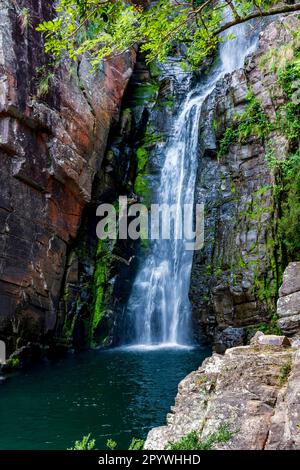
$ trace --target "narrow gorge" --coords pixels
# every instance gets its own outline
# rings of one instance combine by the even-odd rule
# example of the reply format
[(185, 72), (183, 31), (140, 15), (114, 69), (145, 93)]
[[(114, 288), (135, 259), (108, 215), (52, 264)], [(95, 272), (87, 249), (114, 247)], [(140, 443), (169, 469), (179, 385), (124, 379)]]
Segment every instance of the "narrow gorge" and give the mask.
[[(209, 31), (219, 21), (218, 40), (205, 53), (192, 51), (201, 61), (194, 65), (185, 34), (175, 36), (165, 56), (148, 59), (149, 49), (132, 34), (130, 47), (120, 38), (120, 52), (94, 59), (99, 43), (73, 57), (65, 43), (62, 58), (54, 58), (60, 42), (47, 46), (47, 34), (39, 32), (42, 23), (48, 32), (55, 27), (55, 8), (50, 0), (1, 0), (0, 11), (0, 342), (6, 354), (0, 369), (0, 450), (69, 449), (80, 437), (91, 435), (101, 450), (115, 440), (120, 449), (127, 449), (133, 438), (145, 440), (144, 450), (200, 450), (208, 448), (232, 450), (300, 449), (300, 388), (299, 376), (300, 318), (300, 204), (299, 105), (300, 101), (299, 38), (300, 14), (295, 1), (271, 2), (275, 14), (256, 14), (241, 2), (229, 2), (220, 15), (203, 17)], [(182, 208), (193, 207), (188, 214), (189, 228), (196, 226), (196, 206), (201, 208), (201, 249), (188, 249), (189, 236), (149, 238), (148, 225), (139, 228), (140, 238), (121, 237), (120, 199), (128, 202), (128, 219), (132, 222), (134, 209), (152, 215), (154, 205), (164, 205), (174, 211), (170, 226), (175, 231), (181, 224)], [(118, 220), (116, 237), (97, 238), (98, 208), (102, 205), (113, 207)], [(86, 33), (84, 45), (93, 40), (98, 23), (110, 23), (102, 11)], [(141, 15), (159, 2), (132, 2), (134, 14)], [(199, 1), (192, 7), (201, 15), (206, 3)], [(89, 21), (85, 19), (76, 28), (86, 27)], [(198, 37), (198, 48), (204, 47)]]

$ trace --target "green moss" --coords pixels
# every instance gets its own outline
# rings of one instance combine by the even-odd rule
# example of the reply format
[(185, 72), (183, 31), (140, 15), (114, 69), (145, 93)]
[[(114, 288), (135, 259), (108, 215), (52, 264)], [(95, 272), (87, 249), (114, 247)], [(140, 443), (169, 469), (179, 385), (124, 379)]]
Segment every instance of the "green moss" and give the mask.
[(159, 88), (158, 84), (155, 81), (151, 82), (143, 83), (134, 88), (133, 100), (135, 105), (137, 106), (141, 105), (145, 105), (146, 102), (153, 103), (154, 103), (157, 97), (158, 92)]
[(76, 314), (66, 314), (65, 316), (62, 334), (62, 337), (66, 339), (66, 340), (70, 340), (73, 338), (73, 334), (76, 322), (77, 316)]
[(288, 260), (300, 260), (300, 253), (300, 152), (299, 147), (300, 131), (300, 36), (298, 32), (291, 42), (286, 45), (282, 46), (285, 51), (289, 47), (289, 56), (293, 58), (289, 63), (284, 56), (280, 62), (280, 55), (279, 51), (274, 51), (274, 55), (277, 59), (275, 70), (278, 76), (278, 81), (286, 94), (288, 101), (285, 105), (281, 106), (277, 113), (276, 120), (276, 129), (287, 138), (289, 142), (290, 152), (286, 159), (277, 158), (274, 149), (270, 143), (266, 157), (267, 162), (275, 177), (274, 193), (281, 203), (281, 215), (278, 227), (280, 236), (284, 244), (287, 254)]
[(222, 275), (223, 271), (221, 267), (217, 267), (216, 269), (215, 267), (214, 274), (217, 278), (218, 277)]
[[(252, 196), (252, 202), (249, 203), (247, 210), (241, 213), (242, 217), (247, 220), (243, 220), (243, 224), (250, 222), (250, 227), (255, 226), (258, 232), (259, 239), (261, 231), (264, 227), (264, 217), (267, 213), (273, 221), (265, 235), (265, 254), (263, 271), (259, 256), (259, 246), (256, 240), (251, 247), (247, 249), (248, 254), (255, 255), (259, 258), (252, 260), (247, 260), (247, 262), (240, 256), (236, 264), (241, 270), (248, 269), (253, 272), (254, 276), (253, 289), (253, 294), (266, 306), (270, 316), (274, 310), (280, 284), (282, 279), (283, 261), (282, 245), (279, 237), (278, 222), (279, 202), (277, 196), (273, 192), (272, 186), (266, 185), (254, 192)], [(271, 190), (269, 198), (262, 199)], [(268, 201), (268, 207), (265, 207), (265, 201)]]
[(145, 147), (141, 147), (137, 149), (136, 153), (138, 165), (138, 172), (145, 172), (147, 169), (149, 155), (147, 150)]
[(297, 92), (299, 87), (300, 73), (300, 52), (298, 49), (294, 55), (294, 59), (290, 62), (286, 64), (286, 66), (278, 71), (278, 78), (279, 82), (283, 89), (286, 93), (289, 98), (291, 98), (294, 96), (298, 96)]
[(166, 108), (173, 108), (175, 103), (174, 96), (170, 94), (162, 97), (156, 102), (156, 106), (159, 111), (160, 111)]
[(167, 96), (163, 99), (162, 104), (163, 106), (168, 108), (172, 108), (174, 107), (175, 99), (174, 101), (174, 97), (173, 95), (169, 95)]
[[(263, 273), (259, 272), (259, 263), (255, 266), (254, 289), (254, 293), (259, 300), (265, 304), (270, 315), (273, 313), (276, 308), (276, 301), (278, 296), (278, 292), (282, 279), (282, 258), (281, 245), (278, 241), (274, 242), (274, 239), (267, 239), (266, 244), (266, 249), (265, 268)], [(272, 273), (272, 277), (270, 277), (270, 272)]]
[(144, 198), (143, 199), (147, 201), (147, 200), (149, 196), (149, 190), (148, 185), (147, 176), (142, 175), (138, 174), (135, 180), (134, 188), (134, 192), (140, 196)]
[(163, 134), (160, 133), (156, 131), (149, 125), (148, 125), (146, 129), (145, 134), (143, 138), (143, 146), (147, 148), (148, 148), (154, 145), (163, 140)]
[(93, 282), (94, 300), (94, 305), (92, 318), (91, 325), (91, 330), (92, 336), (99, 324), (104, 315), (105, 309), (104, 297), (108, 279), (111, 260), (111, 242), (107, 240), (98, 240), (98, 246), (97, 244), (95, 267)]
[(150, 196), (148, 180), (148, 174), (149, 152), (149, 147), (151, 147), (163, 138), (157, 133), (149, 126), (148, 126), (143, 137), (141, 146), (136, 150), (136, 157), (137, 165), (136, 176), (134, 186), (134, 192), (141, 197), (142, 197), (145, 203), (149, 203)]
[[(245, 263), (243, 259), (238, 258), (232, 262), (231, 271), (233, 275), (249, 268), (254, 274), (254, 295), (265, 307), (265, 313), (271, 318), (270, 322), (261, 323), (257, 328), (267, 333), (280, 334), (281, 332), (277, 325), (277, 317), (272, 314), (275, 310), (278, 291), (282, 281), (282, 272), (288, 261), (300, 260), (300, 153), (299, 149), (300, 131), (300, 37), (298, 32), (290, 44), (283, 45), (280, 51), (274, 50), (264, 65), (277, 74), (279, 84), (286, 95), (286, 103), (280, 107), (275, 118), (271, 121), (264, 111), (260, 102), (254, 97), (253, 93), (249, 93), (245, 112), (240, 115), (235, 115), (231, 126), (226, 129), (219, 144), (219, 157), (227, 154), (231, 145), (237, 143), (246, 144), (250, 136), (254, 135), (260, 137), (265, 144), (267, 164), (272, 173), (274, 184), (265, 186), (254, 193), (252, 200), (247, 209), (241, 213), (243, 227), (246, 223), (250, 228), (255, 225), (260, 236), (264, 227), (264, 215), (269, 214), (272, 222), (268, 224), (267, 232), (263, 231), (265, 238), (265, 253), (263, 266), (259, 257)], [(278, 149), (273, 146), (269, 136), (274, 131), (288, 139), (290, 151), (286, 159), (278, 154)], [(247, 248), (248, 254), (259, 255), (259, 244), (255, 241), (251, 248)], [(214, 122), (214, 128), (218, 131), (218, 122)], [(268, 191), (272, 196), (263, 197)], [(267, 199), (269, 204), (264, 204)]]
[(70, 294), (68, 290), (67, 286), (65, 286), (63, 297), (63, 299), (66, 303), (67, 302)]
[(213, 128), (216, 132), (218, 129), (218, 122), (215, 116), (214, 115), (213, 124)]

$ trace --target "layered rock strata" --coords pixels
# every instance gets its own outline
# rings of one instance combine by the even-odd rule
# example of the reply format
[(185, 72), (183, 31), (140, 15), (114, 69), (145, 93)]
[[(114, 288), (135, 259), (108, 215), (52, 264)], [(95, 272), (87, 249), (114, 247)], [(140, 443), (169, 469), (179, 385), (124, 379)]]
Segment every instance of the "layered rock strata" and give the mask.
[(300, 414), (300, 350), (292, 345), (286, 337), (268, 336), (258, 333), (249, 346), (228, 349), (224, 355), (215, 354), (206, 360), (200, 368), (188, 376), (180, 383), (175, 404), (167, 418), (167, 425), (150, 431), (145, 444), (147, 450), (167, 448), (170, 443), (177, 442), (192, 431), (197, 431), (200, 441), (205, 441), (222, 426), (226, 426), (232, 434), (228, 442), (220, 442), (214, 446), (215, 449), (236, 450), (300, 449), (300, 436), (299, 432)]

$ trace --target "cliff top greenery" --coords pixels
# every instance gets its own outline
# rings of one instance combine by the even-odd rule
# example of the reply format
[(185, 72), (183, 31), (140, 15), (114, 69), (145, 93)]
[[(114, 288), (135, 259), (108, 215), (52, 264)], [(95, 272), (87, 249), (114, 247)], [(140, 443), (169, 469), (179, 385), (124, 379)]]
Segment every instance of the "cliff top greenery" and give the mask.
[(149, 62), (155, 59), (162, 61), (173, 51), (175, 44), (181, 43), (186, 44), (181, 54), (192, 66), (198, 66), (204, 58), (215, 50), (219, 42), (228, 39), (233, 39), (233, 35), (229, 31), (231, 27), (254, 18), (267, 16), (277, 13), (300, 11), (300, 3), (292, 4), (276, 0), (159, 0), (155, 2), (144, 0), (58, 0), (55, 7), (55, 17), (51, 20), (43, 22), (38, 28), (45, 36), (45, 43), (46, 51), (58, 58), (66, 55), (75, 60), (83, 53), (90, 53), (92, 65), (96, 68), (102, 60), (109, 57), (118, 55), (129, 49), (135, 44), (139, 43)]

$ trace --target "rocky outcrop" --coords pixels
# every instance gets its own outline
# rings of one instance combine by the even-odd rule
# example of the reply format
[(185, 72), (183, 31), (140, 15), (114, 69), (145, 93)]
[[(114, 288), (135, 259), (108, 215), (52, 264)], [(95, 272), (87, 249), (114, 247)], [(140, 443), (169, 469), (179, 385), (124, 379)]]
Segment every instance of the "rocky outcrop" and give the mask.
[[(281, 160), (287, 157), (289, 150), (289, 141), (278, 131), (270, 131), (268, 138), (262, 137), (257, 129), (235, 142), (230, 141), (230, 130), (237, 116), (244, 116), (254, 104), (266, 123), (275, 119), (276, 113), (287, 98), (279, 84), (274, 72), (261, 66), (261, 60), (267, 51), (291, 40), (293, 31), (299, 27), (299, 20), (296, 16), (282, 17), (268, 26), (260, 36), (257, 52), (246, 60), (245, 68), (225, 77), (217, 86), (215, 91), (207, 99), (203, 106), (200, 132), (201, 146), (196, 193), (196, 202), (205, 204), (205, 241), (203, 251), (195, 253), (192, 274), (190, 297), (192, 302), (195, 321), (200, 329), (213, 339), (217, 352), (223, 352), (226, 348), (245, 343), (249, 337), (249, 327), (262, 323), (267, 324), (276, 311), (276, 302), (283, 269), (286, 263), (278, 228), (278, 221), (280, 213), (280, 201), (273, 190), (275, 181), (274, 173), (267, 162), (266, 155), (269, 151), (268, 141), (272, 141), (272, 154)], [(226, 146), (224, 140), (224, 134), (229, 138)], [(293, 310), (293, 315), (300, 313)]]
[(283, 279), (283, 283), (279, 291), (279, 299), (277, 305), (278, 325), (285, 334), (290, 335), (300, 334), (300, 263), (298, 262), (289, 264), (284, 273)]
[[(134, 51), (104, 62), (95, 75), (90, 73), (90, 65), (85, 57), (75, 64), (49, 65), (49, 58), (45, 56), (40, 35), (35, 29), (39, 22), (50, 17), (52, 2), (36, 0), (2, 0), (0, 15), (0, 147), (1, 168), (0, 201), (0, 338), (6, 340), (8, 353), (31, 342), (44, 342), (52, 335), (56, 325), (58, 304), (61, 296), (68, 252), (77, 235), (84, 208), (91, 198), (92, 187), (95, 175), (101, 167), (111, 123), (118, 118), (121, 99), (131, 74), (135, 58)], [(72, 273), (77, 267), (72, 264)]]
[(177, 442), (192, 431), (197, 431), (200, 441), (204, 441), (225, 424), (232, 433), (231, 439), (225, 443), (219, 442), (214, 448), (219, 449), (230, 449), (235, 450), (300, 449), (299, 425), (300, 421), (300, 350), (292, 346), (286, 337), (267, 336), (258, 332), (249, 346), (228, 349), (223, 356), (216, 354), (206, 360), (197, 371), (193, 372), (180, 383), (175, 404), (167, 418), (167, 425), (150, 431), (145, 444), (145, 449), (165, 449), (170, 442)]

